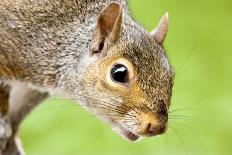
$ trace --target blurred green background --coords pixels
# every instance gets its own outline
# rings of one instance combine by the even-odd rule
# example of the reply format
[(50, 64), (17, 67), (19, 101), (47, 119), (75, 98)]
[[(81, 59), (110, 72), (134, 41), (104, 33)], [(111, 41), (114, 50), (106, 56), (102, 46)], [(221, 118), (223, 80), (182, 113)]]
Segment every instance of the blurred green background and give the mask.
[(163, 14), (168, 11), (170, 15), (170, 30), (165, 43), (165, 48), (177, 74), (175, 82), (174, 93), (172, 100), (171, 110), (178, 110), (170, 114), (176, 119), (170, 119), (170, 126), (166, 135), (141, 140), (135, 143), (131, 143), (126, 141), (111, 131), (111, 128), (100, 121), (80, 107), (66, 101), (51, 99), (39, 106), (25, 121), (22, 126), (20, 134), (27, 155), (126, 155), (130, 154), (137, 155), (232, 155), (232, 149), (232, 77), (232, 0), (130, 0), (129, 4), (135, 19), (150, 31), (154, 28)]

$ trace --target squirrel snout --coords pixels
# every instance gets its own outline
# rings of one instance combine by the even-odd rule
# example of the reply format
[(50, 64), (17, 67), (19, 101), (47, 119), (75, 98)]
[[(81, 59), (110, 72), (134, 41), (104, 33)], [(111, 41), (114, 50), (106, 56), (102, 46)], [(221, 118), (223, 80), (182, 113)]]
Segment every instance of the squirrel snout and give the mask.
[(151, 123), (149, 123), (149, 125), (148, 123), (144, 133), (145, 136), (153, 136), (157, 135), (162, 134), (166, 131), (166, 126), (156, 125), (155, 125)]
[(163, 124), (159, 123), (158, 118), (152, 113), (148, 113), (150, 114), (142, 114), (141, 121), (141, 125), (139, 130), (139, 134), (143, 136), (148, 136), (146, 137), (155, 136), (161, 134), (163, 134), (166, 130), (166, 124)]

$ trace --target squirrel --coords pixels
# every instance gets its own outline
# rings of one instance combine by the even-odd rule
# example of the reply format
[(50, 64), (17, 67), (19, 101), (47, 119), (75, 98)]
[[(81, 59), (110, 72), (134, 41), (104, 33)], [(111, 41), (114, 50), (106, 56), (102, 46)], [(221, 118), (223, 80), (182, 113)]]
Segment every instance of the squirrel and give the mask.
[(141, 137), (148, 137), (162, 134), (166, 131), (168, 122), (168, 113), (172, 92), (174, 72), (167, 57), (163, 44), (168, 31), (169, 19), (167, 13), (162, 17), (158, 25), (151, 33), (146, 30), (133, 19), (127, 6), (127, 0), (11, 0), (0, 0), (0, 90), (5, 91), (10, 95), (6, 95), (9, 106), (8, 110), (4, 116), (11, 123), (14, 139), (21, 121), (34, 107), (49, 96), (58, 93), (66, 94), (105, 122), (111, 124), (113, 130), (126, 139), (131, 141), (135, 141)]

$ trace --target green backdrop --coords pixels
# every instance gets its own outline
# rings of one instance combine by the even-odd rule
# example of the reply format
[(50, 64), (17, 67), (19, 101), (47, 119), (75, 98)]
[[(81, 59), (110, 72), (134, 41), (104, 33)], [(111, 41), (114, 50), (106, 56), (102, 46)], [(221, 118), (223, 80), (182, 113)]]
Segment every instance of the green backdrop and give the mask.
[(170, 114), (176, 119), (170, 119), (170, 126), (166, 135), (141, 140), (135, 143), (131, 143), (126, 141), (111, 131), (111, 128), (104, 124), (79, 106), (67, 101), (62, 100), (50, 99), (38, 107), (25, 121), (22, 126), (20, 134), (27, 155), (127, 155), (131, 154), (136, 155), (232, 155), (232, 94), (231, 90), (232, 84), (232, 23), (232, 0), (130, 0), (130, 6), (135, 19), (150, 31), (154, 28), (163, 14), (168, 11), (170, 15), (170, 30), (165, 43), (165, 48), (177, 74), (175, 84), (171, 110), (178, 110)]

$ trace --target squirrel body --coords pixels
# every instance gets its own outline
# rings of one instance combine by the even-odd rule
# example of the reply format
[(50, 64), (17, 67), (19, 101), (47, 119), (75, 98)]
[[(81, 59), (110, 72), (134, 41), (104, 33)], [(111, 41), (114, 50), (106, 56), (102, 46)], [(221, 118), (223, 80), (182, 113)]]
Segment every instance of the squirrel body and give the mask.
[[(67, 94), (85, 106), (92, 112), (112, 125), (117, 132), (128, 140), (136, 140), (141, 136), (152, 136), (165, 133), (167, 123), (168, 113), (172, 91), (173, 75), (172, 67), (169, 63), (162, 45), (168, 30), (168, 15), (163, 16), (157, 28), (151, 33), (147, 32), (144, 28), (135, 22), (132, 18), (127, 7), (126, 1), (122, 0), (0, 0), (0, 81), (9, 85), (14, 92), (17, 90), (24, 91), (17, 87), (29, 87), (25, 94), (29, 95), (32, 91), (35, 97), (31, 100), (21, 102), (37, 104), (48, 96), (47, 92), (51, 93), (57, 91)], [(11, 110), (10, 118), (16, 122), (24, 118), (19, 116), (22, 110), (28, 112), (32, 109), (25, 110), (27, 106), (16, 103), (21, 106), (15, 110), (13, 105)], [(10, 97), (17, 97), (17, 92)], [(129, 125), (128, 120), (133, 124), (137, 125)]]

